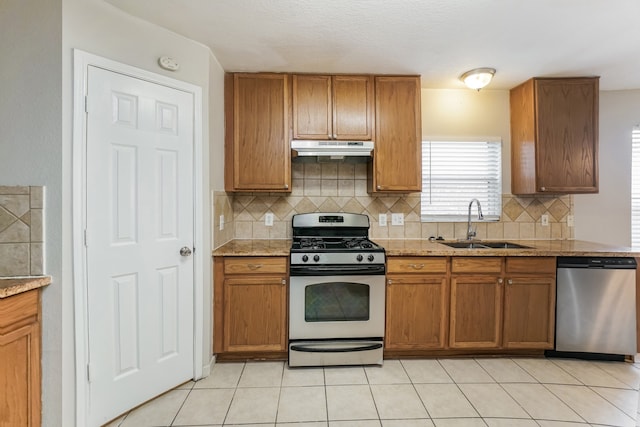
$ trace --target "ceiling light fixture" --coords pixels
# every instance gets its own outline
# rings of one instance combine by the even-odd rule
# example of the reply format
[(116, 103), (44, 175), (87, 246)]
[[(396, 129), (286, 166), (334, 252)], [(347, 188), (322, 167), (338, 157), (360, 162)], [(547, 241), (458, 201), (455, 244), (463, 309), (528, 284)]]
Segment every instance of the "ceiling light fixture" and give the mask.
[(496, 71), (494, 68), (477, 68), (471, 70), (464, 73), (460, 76), (460, 80), (469, 88), (479, 90), (484, 87), (488, 85), (492, 79)]

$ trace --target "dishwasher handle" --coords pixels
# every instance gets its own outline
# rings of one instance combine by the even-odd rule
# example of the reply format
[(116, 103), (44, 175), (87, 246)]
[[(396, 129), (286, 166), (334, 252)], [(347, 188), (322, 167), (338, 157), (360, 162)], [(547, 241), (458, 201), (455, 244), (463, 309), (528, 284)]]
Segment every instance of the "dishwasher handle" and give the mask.
[(557, 268), (594, 269), (636, 269), (637, 265), (635, 259), (631, 257), (557, 257)]

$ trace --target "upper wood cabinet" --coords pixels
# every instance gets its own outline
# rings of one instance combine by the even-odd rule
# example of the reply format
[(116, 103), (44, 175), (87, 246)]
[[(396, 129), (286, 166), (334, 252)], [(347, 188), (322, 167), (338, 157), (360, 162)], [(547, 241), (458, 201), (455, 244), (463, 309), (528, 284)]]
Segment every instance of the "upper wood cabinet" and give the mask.
[(534, 78), (512, 89), (510, 93), (512, 194), (564, 193), (598, 193), (598, 123), (599, 77), (588, 78)]
[(422, 170), (421, 149), (422, 132), (421, 127), (421, 99), (420, 76), (375, 76), (375, 122), (374, 155), (373, 161), (370, 167), (369, 192), (416, 192), (421, 191)]
[(293, 75), (293, 137), (299, 139), (371, 140), (373, 124), (373, 76), (343, 75)]
[(291, 172), (290, 131), (289, 118), (291, 114), (289, 98), (290, 88), (290, 77), (285, 74), (244, 74), (237, 73), (225, 75), (225, 190), (230, 192), (245, 191), (291, 192)]

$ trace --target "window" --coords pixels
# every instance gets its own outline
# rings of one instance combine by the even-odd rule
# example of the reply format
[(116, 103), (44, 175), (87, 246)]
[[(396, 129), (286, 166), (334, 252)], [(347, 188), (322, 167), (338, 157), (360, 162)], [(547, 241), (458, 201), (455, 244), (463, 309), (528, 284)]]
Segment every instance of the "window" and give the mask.
[(493, 139), (480, 141), (422, 141), (422, 166), (423, 176), (421, 202), (421, 216), (423, 222), (451, 222), (467, 220), (469, 203), (474, 197), (480, 201), (485, 220), (499, 221), (502, 207), (501, 160), (501, 141)]
[(636, 126), (632, 131), (632, 178), (631, 211), (631, 243), (633, 247), (640, 247), (640, 126)]

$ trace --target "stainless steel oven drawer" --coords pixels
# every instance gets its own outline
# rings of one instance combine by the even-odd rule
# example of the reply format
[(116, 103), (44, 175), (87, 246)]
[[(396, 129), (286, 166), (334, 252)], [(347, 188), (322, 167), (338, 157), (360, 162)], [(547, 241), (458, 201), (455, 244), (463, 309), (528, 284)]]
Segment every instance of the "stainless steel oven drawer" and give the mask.
[(383, 340), (321, 340), (317, 341), (309, 340), (304, 341), (290, 341), (289, 346), (289, 366), (293, 367), (302, 366), (325, 366), (348, 365), (383, 365)]

